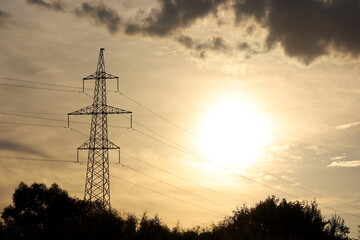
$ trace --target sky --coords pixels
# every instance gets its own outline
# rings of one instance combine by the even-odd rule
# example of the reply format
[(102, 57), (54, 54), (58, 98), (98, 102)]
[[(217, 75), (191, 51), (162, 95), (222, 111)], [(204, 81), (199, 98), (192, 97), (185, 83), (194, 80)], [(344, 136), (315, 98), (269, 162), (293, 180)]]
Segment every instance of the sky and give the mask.
[(90, 116), (71, 116), (70, 128), (67, 128), (67, 113), (92, 104), (93, 82), (85, 82), (86, 92), (82, 93), (82, 78), (95, 72), (100, 47), (105, 49), (106, 72), (120, 77), (120, 93), (116, 93), (116, 81), (108, 80), (108, 104), (133, 112), (133, 129), (129, 129), (129, 120), (123, 116), (109, 115), (109, 139), (121, 147), (121, 164), (117, 164), (117, 151), (110, 154), (111, 203), (120, 213), (132, 212), (140, 215), (146, 211), (151, 217), (157, 214), (168, 226), (175, 226), (178, 222), (185, 228), (198, 225), (205, 227), (222, 220), (244, 204), (252, 206), (271, 195), (290, 200), (309, 201), (316, 200), (327, 219), (335, 213), (344, 218), (354, 237), (360, 222), (360, 119), (358, 111), (360, 107), (360, 32), (360, 0), (117, 0), (89, 1), (49, 0), (0, 0), (0, 179), (0, 209), (10, 204), (12, 193), (21, 181), (26, 183), (41, 182), (49, 185), (56, 182), (72, 196), (83, 198), (87, 152), (80, 152), (80, 164), (76, 162), (76, 149), (89, 138)]

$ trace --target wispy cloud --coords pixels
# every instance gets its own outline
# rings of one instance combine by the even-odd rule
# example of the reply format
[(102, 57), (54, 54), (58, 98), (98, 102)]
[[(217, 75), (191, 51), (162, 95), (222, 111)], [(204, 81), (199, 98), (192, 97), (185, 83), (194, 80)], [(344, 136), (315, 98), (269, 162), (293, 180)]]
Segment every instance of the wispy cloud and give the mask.
[(226, 41), (222, 36), (213, 36), (209, 38), (206, 42), (201, 42), (198, 40), (186, 35), (180, 35), (176, 37), (176, 41), (178, 42), (185, 47), (185, 48), (194, 50), (197, 56), (201, 58), (205, 58), (207, 54), (207, 51), (211, 50), (212, 51), (227, 52), (231, 50), (231, 48)]
[(40, 150), (27, 145), (16, 142), (13, 142), (8, 140), (4, 140), (0, 139), (0, 150), (5, 150), (17, 152), (21, 153), (25, 153), (39, 156), (46, 157), (46, 154), (45, 154)]
[(339, 125), (335, 127), (337, 130), (344, 130), (355, 127), (360, 126), (360, 121), (356, 121), (358, 122), (354, 122), (346, 124)]
[(12, 16), (8, 13), (1, 10), (0, 11), (0, 27), (6, 26), (8, 24), (12, 22), (11, 17)]
[(119, 14), (113, 9), (107, 6), (103, 3), (96, 4), (94, 3), (88, 3), (86, 2), (81, 5), (81, 7), (77, 8), (74, 10), (75, 14), (79, 17), (84, 17), (95, 22), (96, 25), (105, 26), (111, 34), (114, 34), (120, 31), (121, 21)]
[(327, 166), (329, 167), (359, 167), (360, 165), (360, 160), (353, 160), (351, 161), (338, 161), (332, 162), (332, 163)]
[(43, 0), (27, 0), (25, 1), (29, 4), (35, 5), (46, 8), (46, 9), (58, 11), (65, 11), (66, 6), (65, 5), (61, 0), (57, 0), (48, 2)]

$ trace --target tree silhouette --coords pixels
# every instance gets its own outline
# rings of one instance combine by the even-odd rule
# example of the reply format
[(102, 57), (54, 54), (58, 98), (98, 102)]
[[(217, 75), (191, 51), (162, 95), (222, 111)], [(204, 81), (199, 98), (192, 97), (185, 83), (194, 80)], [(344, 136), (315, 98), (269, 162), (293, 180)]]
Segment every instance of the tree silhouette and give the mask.
[(331, 239), (333, 239), (337, 240), (338, 239), (349, 239), (347, 236), (348, 233), (349, 235), (349, 227), (345, 226), (345, 223), (343, 219), (339, 216), (335, 214), (334, 214), (330, 220), (329, 219), (328, 224), (325, 229), (329, 237), (330, 235)]
[(213, 228), (213, 239), (230, 239), (253, 240), (263, 240), (272, 239), (280, 240), (284, 239), (291, 240), (302, 240), (300, 239), (313, 240), (329, 239), (336, 240), (346, 240), (350, 238), (346, 237), (350, 230), (344, 225), (344, 221), (340, 217), (335, 215), (329, 221), (325, 221), (315, 201), (309, 203), (296, 201), (292, 202), (288, 202), (284, 199), (280, 201), (277, 197), (272, 196), (261, 202), (253, 208), (249, 208), (244, 206), (236, 210), (233, 216), (226, 219), (218, 225)]
[(121, 230), (121, 220), (113, 210), (107, 210), (99, 202), (88, 202), (69, 197), (68, 193), (55, 184), (48, 188), (43, 184), (39, 184), (35, 183), (28, 187), (25, 183), (20, 183), (13, 196), (13, 205), (6, 207), (2, 213), (2, 217), (6, 226), (5, 231), (8, 239), (24, 239), (28, 240), (55, 239), (84, 239), (85, 237), (89, 239), (118, 239), (110, 237), (118, 235), (118, 231)]
[(216, 224), (204, 229), (199, 227), (183, 230), (179, 224), (171, 230), (165, 225), (156, 214), (152, 219), (145, 212), (140, 219), (134, 214), (127, 214), (120, 216), (114, 209), (106, 209), (101, 203), (85, 201), (70, 197), (67, 192), (54, 183), (49, 189), (43, 184), (34, 183), (30, 186), (20, 182), (13, 195), (13, 204), (4, 209), (1, 216), (4, 222), (0, 221), (0, 240), (43, 240), (47, 239), (58, 240), (98, 239), (107, 240), (119, 239), (124, 240), (286, 240), (351, 240), (348, 236), (349, 230), (342, 218), (334, 214), (330, 220), (325, 220), (316, 202), (305, 202), (280, 200), (274, 196), (270, 197), (250, 208), (245, 205), (236, 209), (231, 216)]
[(160, 219), (156, 214), (153, 218), (149, 218), (146, 213), (144, 213), (140, 221), (140, 223), (138, 231), (139, 240), (156, 240), (169, 239), (170, 233), (170, 232), (169, 228), (162, 223)]

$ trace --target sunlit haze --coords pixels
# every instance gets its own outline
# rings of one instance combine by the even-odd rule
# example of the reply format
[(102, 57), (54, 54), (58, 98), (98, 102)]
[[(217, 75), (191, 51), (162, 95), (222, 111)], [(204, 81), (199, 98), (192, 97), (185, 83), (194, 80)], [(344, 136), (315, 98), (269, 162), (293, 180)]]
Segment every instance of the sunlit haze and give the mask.
[(210, 103), (208, 108), (201, 118), (198, 129), (198, 138), (196, 143), (203, 156), (213, 162), (222, 166), (235, 168), (246, 167), (258, 160), (263, 154), (263, 147), (270, 143), (271, 137), (273, 133), (271, 124), (267, 116), (258, 109), (258, 107), (247, 99), (233, 93), (227, 95), (221, 96), (212, 103)]

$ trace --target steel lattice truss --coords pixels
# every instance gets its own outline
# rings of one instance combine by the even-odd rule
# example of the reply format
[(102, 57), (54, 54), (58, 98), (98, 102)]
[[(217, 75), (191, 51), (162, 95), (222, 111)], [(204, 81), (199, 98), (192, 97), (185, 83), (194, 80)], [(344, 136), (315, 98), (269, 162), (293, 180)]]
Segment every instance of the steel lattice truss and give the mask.
[(90, 135), (90, 138), (77, 149), (80, 150), (88, 149), (88, 156), (85, 187), (84, 199), (91, 201), (100, 201), (106, 207), (110, 208), (110, 187), (109, 164), (109, 149), (120, 149), (117, 145), (108, 140), (108, 129), (107, 114), (131, 114), (132, 112), (107, 105), (106, 86), (106, 79), (116, 79), (118, 82), (118, 77), (105, 73), (104, 48), (101, 47), (96, 72), (84, 78), (83, 81), (88, 80), (95, 80), (95, 86), (94, 91), (93, 104), (68, 114), (68, 116), (73, 115), (92, 115)]

